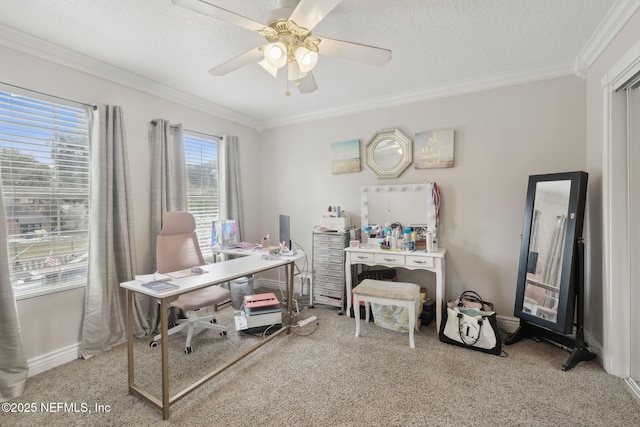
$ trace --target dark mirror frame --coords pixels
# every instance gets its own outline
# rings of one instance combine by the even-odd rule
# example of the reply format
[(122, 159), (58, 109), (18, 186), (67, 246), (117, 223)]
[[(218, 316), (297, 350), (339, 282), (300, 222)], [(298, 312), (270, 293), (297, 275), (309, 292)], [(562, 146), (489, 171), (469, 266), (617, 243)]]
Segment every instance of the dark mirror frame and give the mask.
[[(525, 321), (541, 326), (560, 333), (569, 334), (573, 331), (576, 302), (576, 278), (581, 272), (576, 271), (578, 240), (582, 238), (588, 174), (585, 171), (572, 172), (538, 175), (533, 175), (529, 177), (521, 244), (514, 315)], [(570, 191), (568, 204), (567, 219), (564, 240), (557, 308), (557, 315), (555, 321), (538, 316), (524, 310), (524, 301), (527, 282), (527, 273), (530, 267), (529, 262), (530, 246), (532, 235), (534, 212), (534, 206), (538, 184), (553, 181), (570, 181)]]

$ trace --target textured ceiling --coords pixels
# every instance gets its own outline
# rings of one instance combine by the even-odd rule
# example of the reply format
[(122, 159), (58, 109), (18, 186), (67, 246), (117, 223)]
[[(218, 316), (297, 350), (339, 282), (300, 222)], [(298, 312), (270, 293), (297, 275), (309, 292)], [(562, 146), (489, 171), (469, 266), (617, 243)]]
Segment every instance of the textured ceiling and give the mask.
[[(140, 89), (199, 106), (203, 109), (260, 129), (379, 106), (408, 102), (472, 88), (571, 74), (578, 64), (590, 63), (585, 50), (602, 27), (601, 23), (615, 27), (606, 19), (616, 0), (343, 0), (313, 31), (314, 35), (386, 48), (392, 51), (392, 60), (382, 68), (322, 55), (313, 73), (320, 89), (310, 94), (300, 94), (293, 87), (291, 96), (284, 96), (288, 84), (283, 75), (275, 80), (254, 62), (221, 78), (207, 74), (209, 69), (263, 43), (264, 39), (258, 34), (172, 4), (169, 0), (0, 0), (0, 43), (10, 47), (26, 45), (52, 59)], [(262, 23), (269, 11), (275, 8), (275, 0), (207, 0), (212, 3)]]

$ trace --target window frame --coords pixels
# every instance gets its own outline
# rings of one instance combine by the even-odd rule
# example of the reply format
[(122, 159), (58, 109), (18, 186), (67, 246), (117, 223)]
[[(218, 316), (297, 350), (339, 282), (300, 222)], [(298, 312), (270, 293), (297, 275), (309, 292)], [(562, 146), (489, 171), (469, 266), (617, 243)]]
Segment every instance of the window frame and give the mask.
[[(0, 176), (3, 181), (3, 193), (10, 261), (10, 278), (16, 301), (79, 288), (87, 287), (88, 279), (89, 206), (90, 200), (90, 140), (91, 114), (86, 107), (78, 107), (76, 103), (40, 94), (35, 95), (28, 91), (0, 88), (0, 154), (3, 154), (4, 172)], [(37, 217), (44, 220), (37, 223), (19, 225), (19, 231), (14, 225), (21, 223), (21, 218), (11, 221), (17, 215)], [(36, 167), (41, 173), (41, 186), (28, 167)], [(15, 167), (21, 158), (31, 162), (23, 168)], [(18, 257), (30, 250), (32, 254), (21, 263)], [(17, 173), (24, 172), (22, 185), (17, 185)], [(10, 185), (6, 185), (6, 173), (15, 175)], [(6, 164), (14, 164), (13, 169), (8, 169)], [(45, 257), (41, 252), (49, 250), (49, 254)], [(16, 254), (15, 259), (10, 258), (12, 253)], [(81, 250), (76, 250), (79, 243)]]
[[(212, 223), (219, 219), (219, 145), (222, 141), (222, 137), (184, 129), (185, 172), (187, 176), (186, 182), (187, 204), (187, 210), (193, 214), (196, 221), (196, 232), (202, 254), (206, 262), (213, 262), (214, 256), (211, 246)], [(200, 169), (200, 193), (196, 190), (194, 173), (197, 176), (197, 169)], [(215, 180), (215, 188), (203, 188), (205, 180)], [(215, 158), (214, 165), (206, 164), (206, 161)], [(207, 147), (210, 143), (215, 145), (212, 147)], [(201, 172), (208, 172), (209, 177)], [(206, 148), (210, 149), (205, 152)]]

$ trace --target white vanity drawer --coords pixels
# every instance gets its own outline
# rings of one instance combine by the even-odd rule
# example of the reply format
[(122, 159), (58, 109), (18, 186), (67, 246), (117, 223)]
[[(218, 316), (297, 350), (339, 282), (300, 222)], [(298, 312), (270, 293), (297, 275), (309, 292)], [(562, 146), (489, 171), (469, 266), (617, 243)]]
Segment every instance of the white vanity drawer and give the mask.
[(419, 267), (434, 268), (434, 258), (432, 257), (417, 256), (413, 255), (407, 255), (406, 258), (406, 266), (411, 267)]
[(351, 256), (352, 263), (363, 262), (374, 262), (374, 254), (372, 253), (358, 252), (353, 252), (352, 251)]
[(388, 253), (390, 254), (375, 254), (374, 259), (375, 262), (387, 265), (397, 265), (401, 266), (405, 265), (405, 255), (395, 254)]

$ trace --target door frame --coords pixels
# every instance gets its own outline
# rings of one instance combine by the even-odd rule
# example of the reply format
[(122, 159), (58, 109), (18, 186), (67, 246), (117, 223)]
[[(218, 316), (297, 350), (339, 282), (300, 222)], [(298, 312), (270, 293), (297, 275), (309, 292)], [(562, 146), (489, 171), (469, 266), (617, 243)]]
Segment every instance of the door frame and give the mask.
[(623, 303), (629, 301), (631, 285), (630, 276), (630, 266), (629, 211), (630, 207), (629, 180), (627, 103), (626, 93), (615, 91), (640, 71), (640, 42), (638, 42), (602, 77), (603, 103), (602, 199), (603, 219), (603, 364), (606, 371), (612, 374), (626, 379), (635, 392), (640, 395), (640, 391), (636, 383), (630, 380), (630, 355), (631, 314), (630, 305)]

